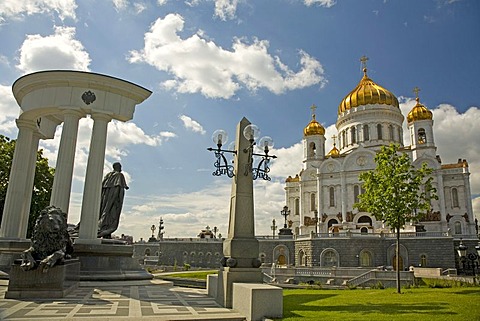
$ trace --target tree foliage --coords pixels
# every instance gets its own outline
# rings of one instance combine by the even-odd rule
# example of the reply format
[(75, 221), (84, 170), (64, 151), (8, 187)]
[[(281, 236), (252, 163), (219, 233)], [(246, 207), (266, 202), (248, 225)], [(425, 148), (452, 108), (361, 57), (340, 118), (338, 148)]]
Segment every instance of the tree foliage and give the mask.
[[(31, 236), (36, 219), (42, 209), (49, 205), (54, 175), (54, 169), (48, 165), (48, 159), (43, 157), (43, 150), (38, 150), (37, 155), (36, 166), (29, 218), (27, 234), (27, 238)], [(1, 223), (10, 173), (15, 147), (15, 140), (11, 140), (7, 137), (0, 135), (0, 225)]]
[[(433, 178), (430, 176), (433, 170), (423, 163), (421, 167), (417, 169), (413, 166), (409, 157), (406, 153), (400, 153), (398, 145), (392, 144), (389, 146), (382, 146), (381, 150), (375, 157), (376, 168), (374, 170), (362, 173), (359, 177), (363, 183), (364, 193), (359, 196), (359, 203), (355, 204), (354, 207), (370, 212), (378, 220), (382, 221), (395, 230), (397, 239), (396, 246), (396, 258), (400, 257), (399, 253), (400, 231), (408, 222), (418, 222), (431, 208), (431, 199), (437, 199), (436, 190), (432, 184)], [(396, 260), (397, 280), (397, 292), (400, 292), (400, 272), (399, 259)]]
[(431, 200), (437, 198), (435, 189), (432, 184), (433, 178), (431, 177), (432, 169), (428, 167), (426, 163), (422, 164), (421, 168), (417, 169), (411, 164), (411, 160), (407, 154), (398, 152), (399, 145), (392, 144), (389, 146), (383, 146), (380, 152), (375, 157), (376, 168), (374, 170), (362, 173), (359, 177), (363, 184), (364, 193), (359, 196), (359, 203), (354, 206), (363, 209), (374, 215), (376, 219), (384, 222), (393, 229), (402, 228), (409, 222), (414, 221), (416, 222), (431, 209)]

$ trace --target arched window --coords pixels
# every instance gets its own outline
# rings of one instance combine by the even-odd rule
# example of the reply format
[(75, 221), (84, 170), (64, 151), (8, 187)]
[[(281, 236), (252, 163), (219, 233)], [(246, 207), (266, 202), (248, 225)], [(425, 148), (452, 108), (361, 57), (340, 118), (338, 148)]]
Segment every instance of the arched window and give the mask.
[(338, 224), (338, 221), (335, 219), (330, 219), (327, 224), (328, 229), (329, 228), (335, 224)]
[(303, 250), (300, 250), (298, 255), (299, 259), (299, 265), (302, 266), (306, 266), (305, 254)]
[(454, 224), (455, 235), (456, 234), (462, 234), (462, 227), (461, 222), (457, 221)]
[(351, 129), (351, 143), (354, 144), (355, 144), (357, 140), (356, 139), (356, 129), (357, 128), (353, 127)]
[(369, 133), (369, 127), (368, 125), (364, 125), (363, 127), (363, 131), (364, 141), (368, 141), (370, 140)]
[(398, 140), (399, 142), (403, 142), (402, 128), (400, 127), (396, 128), (398, 129)]
[(394, 134), (393, 125), (390, 124), (389, 127), (389, 140), (393, 141), (394, 139)]
[(381, 124), (377, 124), (377, 138), (378, 140), (382, 140), (383, 139), (382, 126)]
[(151, 251), (148, 247), (146, 250), (145, 248), (144, 255), (146, 256), (150, 256), (151, 252)]
[(300, 205), (300, 201), (297, 197), (295, 200), (295, 215), (299, 215), (300, 213), (300, 209), (299, 211)]
[(346, 145), (346, 133), (347, 132), (343, 131), (341, 137), (342, 135), (342, 147), (345, 147)]
[(452, 188), (451, 192), (452, 194), (452, 203), (453, 207), (459, 207), (458, 192), (457, 188)]
[(331, 250), (326, 250), (323, 254), (321, 260), (321, 262), (323, 262), (322, 266), (326, 267), (330, 267), (337, 266), (337, 255), (335, 251)]
[(427, 256), (424, 254), (422, 254), (420, 258), (420, 262), (422, 263), (420, 263), (421, 267), (427, 267)]
[(363, 267), (369, 267), (373, 266), (372, 254), (368, 251), (362, 251), (359, 258), (360, 260), (360, 266)]
[(419, 130), (418, 128), (418, 142), (419, 144), (423, 144), (427, 142), (427, 140), (426, 133), (424, 128), (420, 128)]
[(315, 193), (311, 193), (310, 198), (310, 209), (311, 211), (315, 211), (316, 209), (316, 195)]
[(364, 234), (368, 234), (368, 228), (366, 227), (362, 227), (360, 230), (361, 234), (366, 235)]
[(311, 157), (315, 157), (316, 155), (316, 146), (314, 142), (311, 142), (309, 145), (309, 151), (308, 156)]
[(358, 219), (358, 223), (368, 223), (371, 227), (372, 225), (372, 219), (368, 216), (364, 215), (362, 216)]
[(358, 203), (359, 201), (359, 199), (360, 189), (358, 185), (354, 185), (354, 203)]
[(260, 253), (260, 255), (259, 255), (261, 263), (265, 263), (266, 254), (264, 253)]
[(335, 189), (334, 187), (330, 187), (329, 190), (329, 203), (330, 207), (335, 207)]

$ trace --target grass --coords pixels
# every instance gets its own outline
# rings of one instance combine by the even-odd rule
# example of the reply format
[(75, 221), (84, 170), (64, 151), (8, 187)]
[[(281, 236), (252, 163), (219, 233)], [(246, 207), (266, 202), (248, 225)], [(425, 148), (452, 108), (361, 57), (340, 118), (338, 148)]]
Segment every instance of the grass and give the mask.
[(196, 271), (180, 273), (176, 273), (168, 274), (168, 277), (183, 278), (195, 279), (200, 280), (205, 280), (207, 279), (207, 275), (213, 274), (217, 274), (219, 270), (209, 270), (207, 271)]
[(446, 320), (451, 321), (460, 320), (464, 321), (473, 320), (480, 321), (480, 287), (463, 288), (459, 287), (451, 288), (422, 288), (402, 289), (402, 294), (397, 294), (394, 289), (379, 289), (334, 290), (284, 289), (284, 316), (283, 321), (334, 320), (367, 320), (371, 321), (378, 320), (420, 320), (424, 321), (433, 320), (437, 321)]

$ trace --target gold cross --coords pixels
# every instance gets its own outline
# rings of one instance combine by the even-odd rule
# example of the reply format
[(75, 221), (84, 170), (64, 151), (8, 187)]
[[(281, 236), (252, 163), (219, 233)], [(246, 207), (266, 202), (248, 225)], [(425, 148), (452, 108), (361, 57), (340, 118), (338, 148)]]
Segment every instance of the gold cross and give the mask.
[(317, 107), (315, 104), (311, 104), (313, 105), (309, 108), (312, 110), (312, 114), (314, 115), (315, 113), (315, 111)]
[(413, 91), (415, 94), (417, 99), (418, 97), (419, 99), (419, 95), (418, 95), (420, 91), (420, 88), (416, 87), (414, 87)]
[(334, 135), (331, 137), (334, 141), (333, 145), (335, 146), (336, 144), (336, 140), (337, 136), (335, 135)]
[(362, 64), (362, 68), (366, 68), (366, 62), (370, 59), (364, 55), (360, 58), (360, 60)]

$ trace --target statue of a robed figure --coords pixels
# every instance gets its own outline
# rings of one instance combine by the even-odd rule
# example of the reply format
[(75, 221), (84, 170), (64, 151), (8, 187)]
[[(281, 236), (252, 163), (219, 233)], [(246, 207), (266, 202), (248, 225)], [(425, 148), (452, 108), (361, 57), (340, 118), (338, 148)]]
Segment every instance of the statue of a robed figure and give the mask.
[(112, 233), (117, 230), (119, 223), (125, 192), (130, 187), (128, 187), (123, 173), (121, 172), (122, 168), (120, 163), (117, 162), (113, 164), (113, 171), (108, 173), (104, 178), (102, 183), (101, 202), (98, 226), (98, 237), (111, 238)]

